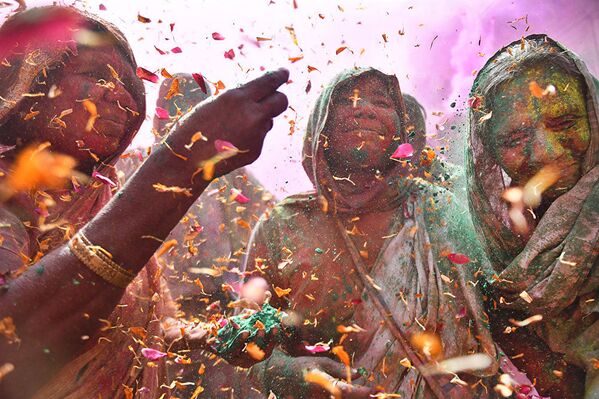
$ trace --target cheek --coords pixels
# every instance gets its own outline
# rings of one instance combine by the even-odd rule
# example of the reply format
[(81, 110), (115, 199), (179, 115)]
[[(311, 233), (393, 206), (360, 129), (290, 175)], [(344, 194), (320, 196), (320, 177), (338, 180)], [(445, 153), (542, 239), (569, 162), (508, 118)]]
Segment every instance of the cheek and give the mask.
[(569, 146), (574, 153), (574, 154), (579, 155), (583, 154), (587, 149), (589, 145), (590, 139), (588, 123), (585, 123), (584, 127), (569, 132), (571, 139), (569, 142)]
[(526, 159), (523, 148), (519, 147), (502, 150), (500, 154), (500, 160), (502, 165), (506, 170), (511, 177), (514, 178), (513, 174), (520, 170), (524, 164)]

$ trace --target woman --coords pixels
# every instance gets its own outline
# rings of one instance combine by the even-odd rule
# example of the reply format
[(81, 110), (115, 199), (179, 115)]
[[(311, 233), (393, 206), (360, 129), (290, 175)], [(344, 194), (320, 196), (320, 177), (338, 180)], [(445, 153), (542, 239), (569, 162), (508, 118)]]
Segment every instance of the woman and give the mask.
[[(260, 221), (253, 233), (245, 266), (247, 271), (266, 278), (276, 293), (271, 302), (292, 315), (293, 325), (282, 349), (261, 365), (254, 366), (252, 373), (255, 379), (263, 383), (264, 392), (271, 390), (280, 397), (325, 398), (328, 394), (304, 383), (304, 372), (315, 368), (328, 374), (329, 390), (340, 390), (343, 398), (368, 398), (380, 390), (406, 398), (486, 397), (485, 389), (475, 376), (459, 375), (472, 385), (461, 386), (451, 377), (419, 374), (423, 358), (429, 361), (480, 352), (490, 355), (488, 368), (472, 372), (481, 376), (492, 375), (496, 369), (494, 348), (484, 322), (480, 301), (472, 284), (465, 283), (473, 278), (479, 252), (468, 238), (468, 226), (443, 185), (442, 175), (429, 176), (430, 182), (424, 180), (429, 170), (428, 156), (418, 166), (418, 160), (426, 143), (423, 131), (409, 134), (406, 128), (410, 125), (397, 79), (373, 69), (354, 69), (339, 74), (322, 92), (310, 117), (304, 143), (304, 169), (314, 184), (315, 192), (291, 196), (280, 203)], [(333, 378), (347, 379), (345, 367), (332, 352), (326, 351), (329, 346), (343, 346), (334, 351), (351, 366), (360, 369), (362, 377), (351, 385)], [(471, 265), (456, 267), (450, 260), (450, 253), (468, 253), (473, 260)], [(414, 150), (401, 155), (402, 161), (391, 159), (399, 143)], [(412, 340), (418, 354), (406, 340)]]
[[(468, 151), (468, 185), (471, 210), (474, 222), (494, 269), (490, 271), (490, 293), (493, 299), (491, 310), (496, 339), (509, 355), (525, 354), (516, 361), (526, 368), (530, 377), (535, 377), (542, 393), (562, 398), (583, 396), (583, 379), (578, 368), (586, 372), (586, 398), (598, 398), (597, 361), (599, 354), (599, 316), (596, 302), (599, 285), (599, 275), (596, 270), (599, 231), (597, 203), (599, 170), (596, 166), (599, 146), (598, 113), (596, 81), (576, 55), (545, 35), (532, 35), (507, 46), (495, 54), (478, 74), (472, 90), (470, 121), (470, 145)], [(541, 184), (545, 189), (540, 200), (520, 206), (524, 214), (514, 212), (502, 198), (502, 193), (509, 188), (525, 187), (530, 180), (535, 182), (537, 195)], [(507, 319), (521, 319), (540, 314), (542, 321), (508, 334), (514, 327)], [(530, 183), (524, 194), (531, 193)]]
[[(164, 353), (170, 349), (165, 339), (197, 341), (198, 345), (206, 345), (206, 331), (192, 326), (162, 326), (170, 298), (160, 283), (160, 272), (151, 256), (209, 182), (194, 176), (202, 162), (216, 156), (214, 140), (222, 139), (249, 151), (215, 165), (215, 177), (254, 160), (258, 156), (264, 135), (272, 125), (272, 118), (286, 108), (286, 97), (274, 90), (287, 79), (287, 71), (271, 73), (195, 109), (177, 125), (120, 192), (110, 200), (115, 179), (112, 166), (137, 131), (145, 115), (143, 85), (137, 77), (135, 61), (125, 38), (115, 27), (97, 18), (71, 8), (51, 7), (26, 11), (7, 20), (0, 30), (1, 80), (0, 130), (6, 186), (20, 165), (21, 152), (36, 143), (49, 143), (52, 150), (77, 161), (78, 172), (93, 178), (89, 184), (73, 180), (73, 190), (45, 190), (41, 186), (13, 195), (2, 207), (2, 225), (0, 315), (3, 335), (0, 339), (0, 363), (10, 371), (0, 382), (0, 394), (3, 398), (40, 397), (49, 398), (116, 397), (158, 397), (167, 384), (163, 374)], [(158, 183), (168, 187), (185, 187), (186, 195), (160, 192), (154, 187)], [(186, 149), (198, 129), (210, 138)], [(236, 110), (235, 116), (223, 118), (231, 108)]]

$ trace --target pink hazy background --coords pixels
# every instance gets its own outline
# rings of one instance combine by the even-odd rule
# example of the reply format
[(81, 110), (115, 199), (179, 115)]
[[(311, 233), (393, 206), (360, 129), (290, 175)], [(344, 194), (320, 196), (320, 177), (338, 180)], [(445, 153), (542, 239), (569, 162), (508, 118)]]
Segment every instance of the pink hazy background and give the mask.
[[(417, 0), (325, 1), (291, 0), (204, 0), (108, 0), (58, 1), (28, 0), (29, 7), (55, 3), (75, 6), (99, 15), (117, 25), (130, 41), (140, 66), (153, 71), (165, 68), (170, 72), (199, 72), (212, 82), (221, 80), (228, 89), (259, 75), (262, 69), (274, 69), (283, 65), (290, 69), (292, 82), (282, 89), (289, 97), (291, 109), (278, 119), (266, 142), (263, 155), (249, 168), (261, 183), (279, 198), (312, 188), (301, 166), (301, 142), (311, 107), (322, 86), (342, 69), (357, 66), (372, 66), (397, 75), (404, 92), (414, 95), (426, 108), (429, 140), (435, 145), (448, 147), (448, 159), (460, 163), (465, 133), (465, 102), (476, 71), (499, 48), (530, 33), (546, 33), (564, 44), (584, 59), (592, 73), (599, 74), (599, 0)], [(151, 121), (159, 84), (146, 83), (148, 102), (147, 120), (132, 146), (143, 148), (152, 143)], [(9, 1), (0, 11), (2, 21), (15, 7)], [(234, 60), (225, 58), (223, 54), (232, 48), (235, 54)], [(219, 32), (225, 40), (212, 40), (212, 32)], [(149, 23), (138, 22), (138, 14), (150, 19)], [(290, 121), (295, 121), (295, 132), (290, 134)], [(180, 47), (181, 53), (171, 52), (174, 47)], [(294, 63), (289, 58), (304, 57)], [(339, 47), (348, 48), (336, 55)], [(318, 68), (309, 73), (308, 66)], [(156, 48), (168, 53), (162, 56)], [(309, 82), (312, 90), (305, 93)], [(296, 44), (290, 31), (295, 32)]]

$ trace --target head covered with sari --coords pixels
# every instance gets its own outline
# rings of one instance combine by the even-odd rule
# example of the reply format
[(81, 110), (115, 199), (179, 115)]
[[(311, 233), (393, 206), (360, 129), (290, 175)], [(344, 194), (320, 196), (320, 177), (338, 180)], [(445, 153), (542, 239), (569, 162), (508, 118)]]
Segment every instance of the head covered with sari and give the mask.
[(331, 160), (326, 157), (325, 150), (328, 145), (326, 136), (337, 127), (332, 125), (331, 116), (334, 99), (337, 92), (345, 87), (355, 85), (357, 80), (370, 76), (375, 76), (383, 82), (390, 97), (398, 117), (398, 123), (390, 148), (380, 150), (390, 155), (398, 144), (411, 143), (414, 149), (412, 158), (416, 160), (421, 151), (425, 146), (425, 134), (414, 134), (408, 132), (408, 128), (411, 124), (410, 117), (397, 78), (393, 75), (387, 75), (373, 68), (358, 68), (346, 70), (335, 77), (321, 92), (310, 115), (304, 140), (303, 153), (303, 167), (317, 190), (318, 194), (325, 199), (333, 211), (340, 212), (364, 213), (374, 210), (381, 210), (397, 208), (401, 202), (402, 198), (396, 184), (405, 174), (406, 169), (403, 164), (398, 162), (393, 165), (378, 178), (373, 174), (372, 180), (367, 187), (354, 187), (350, 188), (336, 179), (342, 176), (332, 176), (330, 164)]
[[(121, 138), (118, 148), (109, 156), (101, 160), (103, 164), (113, 164), (119, 156), (128, 146), (144, 120), (145, 114), (145, 92), (142, 81), (135, 76), (136, 64), (131, 48), (122, 33), (113, 25), (97, 17), (74, 8), (60, 7), (43, 7), (33, 9), (14, 15), (5, 22), (0, 29), (0, 34), (3, 39), (0, 53), (3, 63), (0, 67), (0, 127), (13, 118), (22, 118), (29, 111), (23, 107), (29, 104), (28, 99), (40, 97), (40, 102), (60, 98), (60, 86), (54, 95), (46, 82), (48, 76), (55, 75), (69, 62), (70, 58), (85, 49), (97, 49), (108, 48), (115, 49), (125, 67), (129, 67), (131, 71), (111, 71), (108, 65), (98, 64), (93, 67), (109, 79), (118, 80), (117, 84), (121, 84), (134, 99), (137, 111), (128, 113), (126, 130), (128, 134)], [(0, 140), (3, 144), (8, 145), (22, 142), (19, 137), (4, 131)]]
[[(529, 314), (543, 314), (546, 319), (532, 327), (554, 351), (566, 354), (566, 359), (588, 369), (590, 359), (599, 355), (596, 337), (599, 333), (598, 304), (587, 299), (596, 297), (599, 287), (599, 277), (596, 265), (599, 252), (599, 169), (597, 165), (599, 141), (597, 82), (577, 56), (560, 44), (545, 35), (531, 35), (508, 45), (497, 52), (480, 71), (474, 83), (471, 95), (470, 128), (470, 142), (467, 151), (467, 167), (468, 189), (472, 218), (479, 237), (493, 266), (492, 286), (497, 294), (505, 299), (500, 306), (522, 310)], [(569, 139), (556, 143), (549, 141), (528, 146), (524, 165), (537, 169), (529, 171), (521, 169), (519, 174), (514, 172), (503, 154), (519, 154), (520, 142), (543, 133), (547, 138), (558, 132), (568, 138), (576, 135), (578, 126), (582, 126), (584, 141), (578, 152), (570, 151), (567, 155), (578, 154), (562, 168), (574, 166), (563, 180), (557, 182), (555, 198), (550, 197), (545, 211), (537, 217), (535, 230), (529, 236), (519, 233), (509, 213), (509, 206), (502, 198), (502, 193), (511, 186), (523, 185), (522, 174), (533, 174), (545, 164), (564, 161), (558, 149), (574, 147)], [(501, 105), (519, 101), (506, 90), (507, 85), (526, 79), (530, 70), (550, 71), (553, 80), (559, 72), (578, 83), (562, 85), (558, 80), (543, 82), (541, 89), (549, 82), (546, 91), (537, 90), (537, 82), (525, 81), (525, 91), (530, 90), (526, 100), (532, 105), (520, 113)], [(522, 120), (523, 131), (503, 132), (493, 129), (492, 118), (519, 118), (537, 111), (540, 117)], [(579, 94), (581, 99), (577, 112), (572, 111), (574, 103), (567, 97)], [(510, 133), (506, 141), (498, 140), (498, 135)], [(535, 126), (524, 126), (531, 120), (535, 121)], [(550, 155), (538, 157), (539, 150)], [(554, 151), (554, 160), (549, 151)]]
[[(54, 197), (55, 205), (49, 207), (46, 223), (57, 221), (69, 228), (55, 228), (42, 234), (36, 229), (28, 229), (29, 238), (24, 249), (32, 259), (38, 249), (44, 254), (63, 244), (80, 228), (96, 215), (110, 199), (117, 188), (113, 165), (130, 143), (145, 118), (145, 97), (143, 84), (135, 75), (136, 63), (129, 44), (120, 31), (111, 24), (95, 16), (73, 8), (53, 6), (27, 10), (8, 19), (0, 29), (0, 52), (3, 62), (0, 67), (0, 143), (6, 146), (3, 155), (8, 162), (7, 169), (11, 168), (13, 145), (17, 150), (27, 145), (46, 140), (58, 151), (69, 147), (75, 139), (67, 134), (54, 134), (47, 129), (48, 138), (33, 135), (26, 114), (34, 110), (56, 107), (54, 101), (68, 99), (77, 94), (69, 93), (73, 88), (61, 73), (73, 63), (81, 63), (77, 56), (85, 51), (91, 58), (81, 75), (97, 84), (89, 84), (89, 97), (106, 106), (97, 108), (101, 119), (104, 108), (107, 122), (88, 132), (83, 133), (69, 126), (70, 114), (65, 117), (65, 126), (57, 126), (56, 132), (84, 134), (83, 139), (100, 135), (110, 143), (110, 150), (93, 159), (92, 167), (102, 178), (93, 177), (88, 184), (75, 185), (72, 189), (45, 193)], [(131, 338), (130, 328), (142, 328), (148, 333), (145, 345), (158, 347), (163, 344), (160, 320), (165, 304), (156, 261), (152, 259), (127, 288), (118, 306), (109, 317), (109, 324), (117, 326), (90, 338), (82, 353), (59, 371), (56, 376), (35, 397), (53, 398), (118, 397), (128, 390), (147, 393), (152, 398), (164, 382), (164, 363), (158, 360), (155, 367), (144, 367), (130, 350), (139, 352), (142, 346)], [(33, 193), (19, 193), (11, 199), (11, 209), (15, 209), (21, 220), (32, 220), (34, 227), (39, 224), (35, 209), (39, 199), (38, 191)], [(108, 120), (117, 102), (122, 112), (117, 120)], [(63, 76), (63, 80), (58, 80), (54, 88), (49, 83), (55, 76)], [(123, 97), (134, 103), (123, 104)], [(111, 134), (110, 128), (118, 130), (118, 134)], [(101, 61), (109, 62), (114, 71)], [(79, 154), (65, 152), (74, 158)], [(94, 65), (94, 56), (100, 61)], [(74, 101), (73, 108), (81, 105)]]

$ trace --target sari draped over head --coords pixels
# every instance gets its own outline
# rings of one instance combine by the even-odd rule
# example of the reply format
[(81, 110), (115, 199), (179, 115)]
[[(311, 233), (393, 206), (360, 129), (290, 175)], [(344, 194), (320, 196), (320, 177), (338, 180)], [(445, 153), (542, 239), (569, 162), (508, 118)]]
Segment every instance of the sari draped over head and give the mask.
[[(491, 287), (497, 298), (504, 297), (499, 306), (524, 311), (527, 315), (543, 314), (543, 321), (530, 326), (554, 351), (564, 354), (566, 360), (589, 371), (592, 358), (599, 358), (599, 275), (597, 267), (599, 250), (599, 169), (597, 165), (599, 140), (597, 81), (588, 71), (585, 65), (575, 54), (545, 35), (532, 35), (508, 45), (496, 53), (481, 70), (474, 83), (472, 94), (482, 100), (480, 110), (470, 110), (470, 144), (467, 151), (467, 175), (471, 213), (479, 237), (492, 263), (493, 269), (489, 271)], [(506, 203), (501, 200), (502, 192), (510, 186), (510, 179), (497, 161), (489, 142), (490, 132), (486, 125), (478, 122), (480, 116), (490, 111), (489, 103), (492, 99), (499, 77), (504, 81), (520, 71), (519, 66), (546, 56), (563, 58), (582, 75), (586, 88), (586, 104), (590, 127), (590, 144), (584, 156), (582, 176), (574, 187), (556, 199), (540, 219), (528, 241), (513, 231)], [(546, 64), (551, 58), (544, 58)]]
[[(60, 370), (53, 379), (36, 394), (35, 398), (113, 398), (125, 396), (124, 392), (130, 388), (135, 397), (156, 398), (164, 381), (164, 362), (155, 361), (153, 367), (148, 367), (140, 352), (144, 344), (133, 339), (131, 329), (142, 330), (146, 336), (145, 345), (163, 350), (161, 317), (169, 306), (167, 294), (160, 279), (161, 272), (155, 260), (151, 259), (125, 291), (121, 300), (97, 335), (88, 338), (87, 345), (78, 356)], [(66, 61), (66, 54), (75, 54), (78, 48), (87, 44), (85, 38), (93, 37), (116, 47), (134, 71), (137, 66), (132, 52), (122, 33), (113, 25), (97, 17), (72, 8), (60, 7), (44, 7), (27, 11), (10, 17), (0, 29), (0, 37), (14, 39), (13, 46), (0, 46), (3, 58), (9, 61), (0, 67), (0, 125), (4, 123), (17, 112), (24, 93), (29, 93), (39, 76), (56, 65)], [(39, 249), (46, 253), (63, 244), (78, 230), (96, 215), (109, 201), (117, 187), (93, 179), (90, 183), (72, 189), (49, 193), (57, 204), (48, 209), (47, 224), (60, 221), (62, 227), (41, 234), (38, 229), (38, 216), (35, 212), (36, 194), (20, 194), (11, 200), (10, 209), (18, 211), (20, 222), (24, 219), (32, 221), (32, 228), (14, 228), (12, 232), (23, 232), (20, 236), (6, 242), (21, 242), (20, 249), (33, 259)], [(116, 153), (100, 162), (97, 172), (115, 182), (114, 164), (133, 138), (145, 118), (145, 97), (143, 85), (139, 79), (122, 81), (137, 103), (139, 114), (128, 118), (129, 135), (123, 139)]]
[[(485, 259), (482, 250), (477, 247), (467, 214), (457, 206), (451, 194), (443, 188), (442, 177), (429, 183), (419, 178), (416, 190), (407, 184), (402, 167), (394, 167), (367, 189), (349, 192), (334, 179), (323, 149), (323, 133), (327, 127), (332, 98), (337, 88), (369, 74), (377, 75), (387, 84), (402, 121), (398, 136), (406, 142), (411, 141), (416, 158), (425, 145), (424, 136), (409, 138), (404, 127), (409, 123), (396, 77), (384, 74), (374, 69), (353, 69), (338, 75), (319, 97), (309, 120), (304, 142), (304, 167), (315, 187), (315, 192), (291, 196), (275, 206), (271, 213), (263, 217), (255, 229), (249, 245), (246, 271), (253, 271), (254, 264), (263, 265), (260, 269), (273, 286), (291, 290), (284, 300), (273, 297), (274, 304), (299, 315), (299, 320), (305, 321), (292, 338), (307, 345), (339, 338), (337, 326), (357, 324), (366, 331), (350, 335), (343, 344), (353, 362), (352, 367), (364, 367), (366, 378), (355, 383), (382, 386), (386, 393), (398, 393), (403, 398), (435, 398), (417, 369), (405, 366), (406, 354), (378, 310), (365, 284), (375, 284), (397, 326), (408, 337), (425, 329), (438, 335), (443, 343), (442, 356), (446, 358), (474, 353), (487, 353), (492, 360), (489, 368), (472, 372), (479, 377), (492, 375), (497, 369), (495, 349), (482, 311), (482, 301), (475, 287), (473, 273)], [(364, 281), (356, 267), (355, 257), (349, 255), (361, 249), (340, 221), (349, 222), (353, 217), (373, 213), (385, 215), (380, 224), (384, 243)], [(480, 384), (471, 389), (450, 383), (451, 377), (435, 377), (447, 398), (488, 397)], [(472, 260), (471, 264), (455, 267), (446, 256), (447, 252), (468, 254)], [(289, 345), (288, 351), (295, 356), (307, 356), (310, 352), (294, 349)], [(276, 393), (277, 377), (265, 382)], [(328, 211), (322, 207), (328, 202)]]

